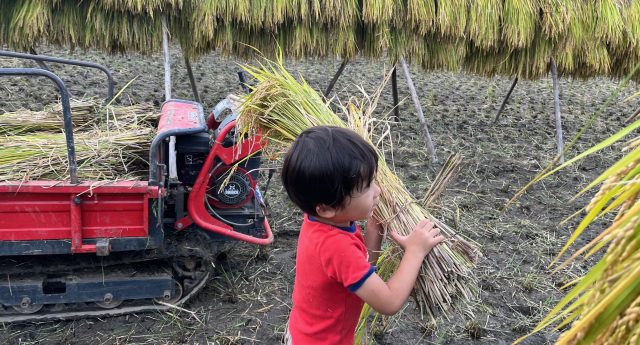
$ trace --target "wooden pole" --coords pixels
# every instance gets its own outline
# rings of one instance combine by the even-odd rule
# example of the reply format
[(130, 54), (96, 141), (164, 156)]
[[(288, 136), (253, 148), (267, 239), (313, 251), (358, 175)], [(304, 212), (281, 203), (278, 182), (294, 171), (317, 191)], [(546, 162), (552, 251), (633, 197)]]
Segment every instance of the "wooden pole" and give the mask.
[(171, 75), (169, 49), (169, 43), (168, 38), (169, 34), (166, 19), (164, 16), (161, 19), (163, 33), (162, 38), (163, 55), (164, 73), (165, 100), (166, 101), (171, 99)]
[(398, 122), (400, 121), (399, 112), (399, 107), (398, 109), (399, 101), (397, 83), (397, 63), (393, 66), (391, 78), (392, 88), (393, 103), (394, 111), (394, 120)]
[[(48, 67), (45, 62), (37, 60), (34, 61), (38, 64), (40, 68), (45, 70), (51, 72), (51, 71)], [(33, 47), (29, 49), (29, 53), (33, 55), (38, 55), (34, 48)]]
[(423, 112), (415, 87), (413, 83), (404, 57), (401, 57), (400, 60), (403, 70), (406, 81), (410, 90), (411, 96), (417, 111), (420, 123), (422, 124), (423, 130), (425, 134), (428, 149), (431, 154), (432, 161), (435, 162), (437, 161), (434, 145), (429, 132), (427, 124), (425, 120)]
[(563, 134), (561, 117), (560, 113), (559, 86), (557, 68), (554, 58), (552, 57), (550, 61), (551, 66), (551, 70), (553, 85), (554, 107), (555, 113), (556, 131), (557, 149), (558, 155), (560, 158), (560, 164), (564, 163), (564, 155)]
[(184, 60), (192, 90), (194, 98), (198, 103), (202, 103), (200, 98), (195, 80), (189, 58), (185, 55), (184, 56)]
[(500, 116), (510, 97), (518, 81), (518, 77), (517, 75), (514, 79), (512, 84), (498, 111), (493, 122), (492, 121), (492, 125), (495, 125), (499, 119)]
[(338, 70), (334, 75), (327, 88), (324, 93), (324, 97), (327, 98), (331, 92), (336, 82), (342, 73), (348, 62), (348, 58), (344, 58)]

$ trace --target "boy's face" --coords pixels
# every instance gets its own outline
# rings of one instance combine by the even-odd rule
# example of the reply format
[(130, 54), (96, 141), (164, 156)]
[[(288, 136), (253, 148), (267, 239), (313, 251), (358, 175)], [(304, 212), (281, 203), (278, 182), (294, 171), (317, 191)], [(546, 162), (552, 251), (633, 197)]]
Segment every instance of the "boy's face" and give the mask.
[(373, 180), (370, 185), (355, 193), (348, 199), (344, 207), (335, 210), (335, 215), (331, 221), (340, 222), (348, 224), (352, 221), (366, 220), (370, 218), (379, 201), (381, 190)]

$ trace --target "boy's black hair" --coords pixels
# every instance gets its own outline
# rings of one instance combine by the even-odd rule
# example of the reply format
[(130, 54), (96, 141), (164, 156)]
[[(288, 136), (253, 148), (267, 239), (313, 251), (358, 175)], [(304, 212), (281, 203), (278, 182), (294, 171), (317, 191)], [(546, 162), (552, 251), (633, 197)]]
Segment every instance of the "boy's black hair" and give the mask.
[(308, 129), (301, 133), (292, 145), (285, 157), (282, 172), (282, 181), (289, 197), (301, 210), (316, 217), (316, 206), (322, 204), (335, 208), (341, 208), (352, 194), (370, 185), (377, 170), (378, 156), (374, 148), (358, 134), (349, 129), (331, 126), (317, 126)]

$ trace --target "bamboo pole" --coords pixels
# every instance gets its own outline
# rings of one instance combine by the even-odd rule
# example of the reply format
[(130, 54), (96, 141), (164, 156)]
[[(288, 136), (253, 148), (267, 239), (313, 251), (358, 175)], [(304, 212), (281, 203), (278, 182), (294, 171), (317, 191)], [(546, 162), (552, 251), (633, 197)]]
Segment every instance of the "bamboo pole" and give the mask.
[(509, 99), (518, 81), (518, 76), (516, 76), (513, 81), (511, 86), (500, 107), (493, 122), (492, 121), (492, 125), (495, 125), (499, 119), (499, 118)]
[(400, 60), (403, 70), (406, 81), (410, 90), (411, 96), (417, 111), (420, 122), (424, 131), (428, 149), (429, 149), (433, 163), (437, 161), (434, 144), (430, 135), (429, 131), (423, 112), (415, 87), (412, 80), (404, 57), (401, 57)]
[[(165, 101), (171, 100), (171, 72), (169, 50), (169, 34), (166, 17), (161, 17), (163, 35), (162, 37), (163, 53), (165, 89)], [(176, 136), (170, 136), (169, 147), (169, 180), (178, 180), (177, 172), (176, 153), (175, 147), (176, 143)]]
[(557, 68), (554, 58), (552, 57), (550, 60), (553, 85), (554, 108), (556, 127), (556, 136), (558, 156), (560, 156), (560, 164), (564, 163), (564, 155), (563, 134), (561, 116), (560, 112), (559, 87)]
[(397, 62), (394, 66), (392, 70), (391, 79), (392, 90), (394, 115), (394, 120), (398, 122), (400, 121), (398, 104), (399, 106), (399, 100), (397, 84)]
[[(51, 71), (48, 67), (45, 62), (37, 60), (35, 60), (35, 61), (41, 69), (51, 72)], [(29, 50), (29, 53), (33, 55), (38, 55), (34, 48), (32, 46)]]
[(324, 93), (324, 98), (328, 98), (329, 95), (338, 79), (343, 72), (343, 71), (347, 64), (349, 60), (348, 58), (344, 58), (338, 70), (334, 75), (327, 88)]
[(196, 83), (191, 66), (190, 61), (187, 55), (183, 54), (184, 56), (184, 60), (187, 71), (194, 98), (198, 103), (202, 103), (199, 95)]
[(164, 75), (165, 99), (165, 101), (171, 99), (171, 77), (169, 49), (169, 44), (168, 40), (169, 34), (166, 19), (167, 18), (163, 16), (161, 19), (162, 25), (162, 29), (163, 33), (162, 38), (163, 53)]

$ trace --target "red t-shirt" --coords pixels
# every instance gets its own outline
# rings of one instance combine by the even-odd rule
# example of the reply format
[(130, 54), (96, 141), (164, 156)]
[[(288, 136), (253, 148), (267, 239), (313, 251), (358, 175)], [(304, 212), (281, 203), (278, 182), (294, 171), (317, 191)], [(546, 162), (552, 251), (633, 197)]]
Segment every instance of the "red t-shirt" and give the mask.
[(296, 274), (293, 292), (293, 306), (289, 321), (289, 330), (294, 345), (331, 344), (353, 345), (355, 330), (364, 302), (354, 293), (374, 271), (375, 267), (368, 262), (368, 254), (360, 228), (354, 223), (349, 227), (337, 227), (321, 223), (306, 215), (301, 228), (298, 243), (296, 263)]

